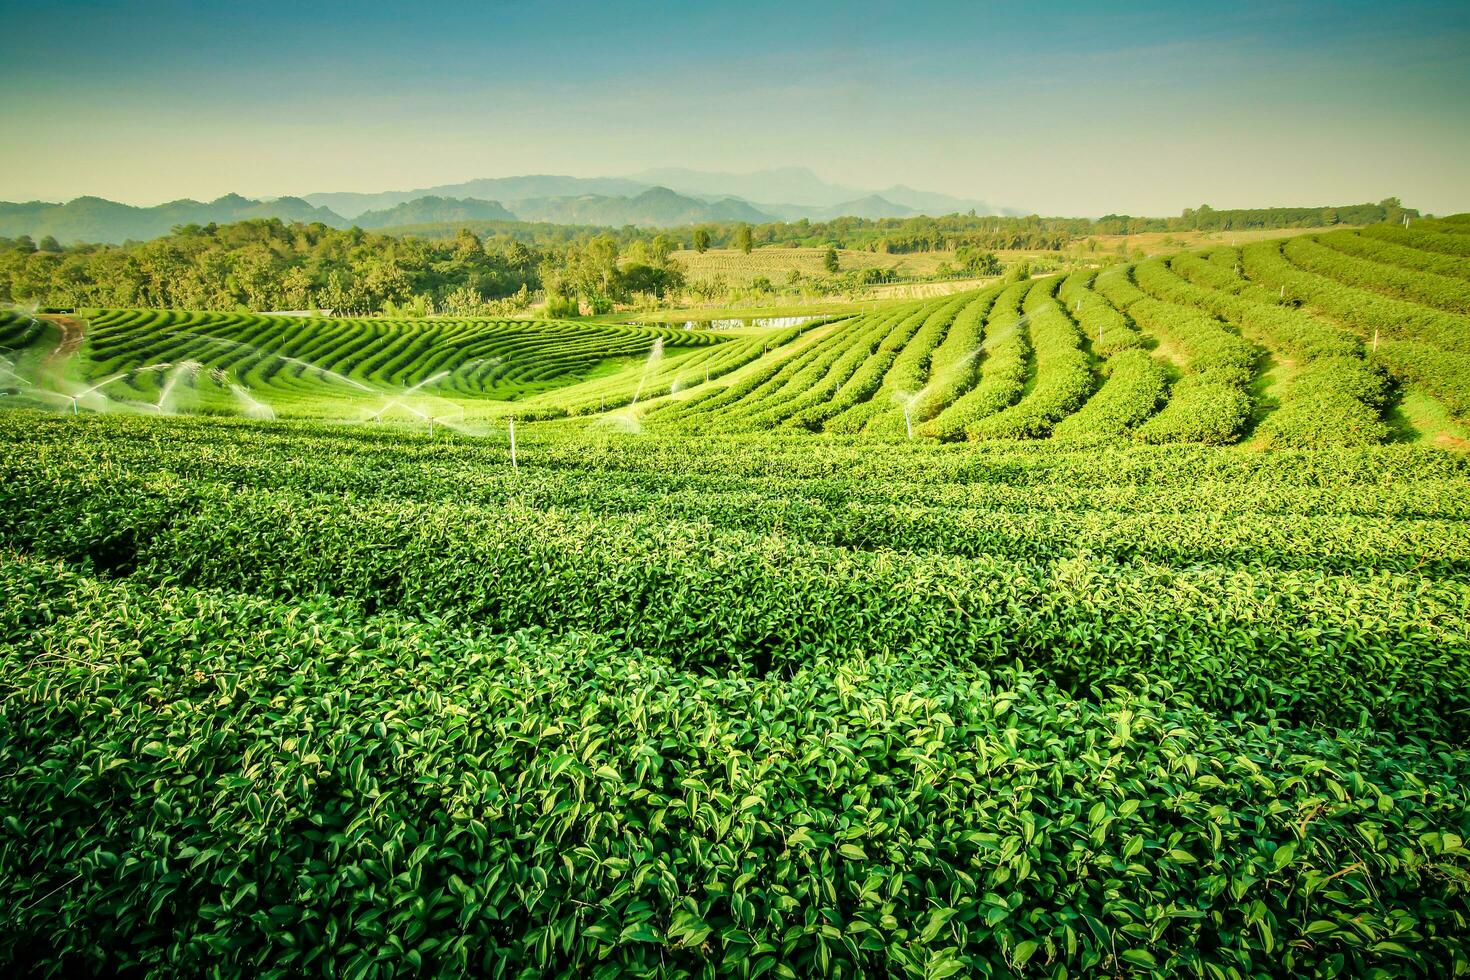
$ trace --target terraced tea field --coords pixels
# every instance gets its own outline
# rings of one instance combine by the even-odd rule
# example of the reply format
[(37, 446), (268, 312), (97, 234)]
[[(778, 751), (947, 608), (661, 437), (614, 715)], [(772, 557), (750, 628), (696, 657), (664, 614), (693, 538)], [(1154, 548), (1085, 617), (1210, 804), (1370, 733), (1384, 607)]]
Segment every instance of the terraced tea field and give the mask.
[(920, 301), (880, 304), (797, 325), (709, 330), (600, 324), (327, 320), (83, 310), (71, 321), (17, 313), (4, 321), (0, 480), (0, 959), (18, 974), (678, 976), (1459, 976), (1470, 965), (1470, 459), (1459, 443), (1470, 405), (1470, 222), (1448, 220), (1263, 241)]
[(921, 301), (869, 303), (829, 318), (778, 329), (715, 330), (558, 322), (323, 320), (243, 314), (84, 311), (81, 347), (55, 322), (12, 313), (0, 327), (10, 403), (65, 410), (116, 410), (422, 421), (605, 415), (621, 426), (687, 433), (817, 431), (877, 438), (1117, 440), (1272, 446), (1364, 445), (1407, 438), (1463, 445), (1470, 402), (1470, 224), (1450, 219), (1271, 240), (1072, 273)]

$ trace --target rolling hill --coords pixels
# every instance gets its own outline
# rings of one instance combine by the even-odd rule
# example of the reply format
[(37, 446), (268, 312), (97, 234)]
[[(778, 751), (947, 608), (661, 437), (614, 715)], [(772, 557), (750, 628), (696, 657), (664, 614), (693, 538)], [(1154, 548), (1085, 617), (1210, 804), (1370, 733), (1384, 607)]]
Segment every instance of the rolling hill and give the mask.
[(369, 210), (383, 210), (423, 197), (463, 198), (496, 201), (509, 205), (522, 200), (580, 196), (621, 197), (636, 196), (653, 186), (639, 181), (621, 178), (583, 178), (555, 175), (526, 175), (500, 178), (485, 178), (406, 191), (392, 191), (372, 193), (330, 192), (305, 194), (302, 198), (314, 205), (328, 208), (350, 220)]
[(359, 212), (350, 220), (325, 207), (316, 207), (297, 197), (258, 202), (233, 194), (208, 203), (181, 201), (146, 208), (130, 206), (97, 198), (80, 198), (62, 205), (39, 202), (16, 204), (0, 202), (0, 237), (12, 238), (27, 234), (37, 241), (48, 234), (63, 244), (86, 242), (118, 244), (130, 240), (146, 240), (164, 235), (178, 225), (220, 223), (271, 217), (287, 222), (319, 222), (339, 230), (354, 225), (373, 229), (477, 221), (524, 221), (596, 227), (670, 227), (710, 222), (766, 222), (773, 218), (734, 197), (709, 201), (656, 187), (641, 190), (633, 196), (586, 195), (521, 199), (508, 208), (498, 201), (469, 197), (414, 196), (379, 209)]
[(165, 235), (175, 226), (190, 224), (222, 224), (255, 218), (278, 218), (287, 222), (321, 222), (335, 228), (345, 228), (349, 223), (328, 209), (313, 206), (300, 198), (281, 198), (271, 201), (258, 201), (231, 194), (209, 202), (182, 200), (150, 207), (137, 207), (94, 197), (82, 197), (63, 204), (40, 202), (16, 203), (0, 202), (0, 237), (12, 238), (27, 234), (36, 240), (50, 235), (62, 243), (93, 242), (117, 244), (129, 240), (145, 240)]
[(680, 195), (666, 188), (654, 187), (633, 197), (609, 197), (593, 195), (522, 200), (514, 204), (517, 216), (523, 220), (568, 224), (611, 226), (616, 227), (625, 225), (669, 227), (716, 221), (744, 221), (753, 223), (768, 222), (772, 218), (741, 201), (730, 198), (709, 202)]
[(353, 223), (365, 229), (436, 223), (450, 223), (487, 220), (500, 221), (515, 221), (517, 217), (497, 202), (474, 199), (461, 199), (424, 196), (385, 209), (364, 212), (356, 216)]

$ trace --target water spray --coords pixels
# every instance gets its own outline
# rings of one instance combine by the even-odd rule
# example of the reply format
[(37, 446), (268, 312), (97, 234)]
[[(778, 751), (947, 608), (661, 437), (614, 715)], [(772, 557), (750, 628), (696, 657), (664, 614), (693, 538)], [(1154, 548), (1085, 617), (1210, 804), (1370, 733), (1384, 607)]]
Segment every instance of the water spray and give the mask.
[(649, 378), (662, 358), (664, 349), (663, 338), (659, 337), (654, 342), (647, 360), (633, 399), (629, 407), (630, 414), (636, 405)]
[(448, 376), (452, 373), (450, 370), (444, 370), (421, 381), (406, 389), (403, 394), (411, 394), (428, 385), (429, 384)]
[(199, 362), (191, 361), (185, 361), (180, 363), (169, 372), (156, 403), (156, 409), (161, 414), (169, 410), (165, 406), (165, 402), (169, 398), (181, 377), (184, 373), (189, 372), (196, 374), (202, 366)]
[(299, 366), (306, 370), (315, 371), (325, 376), (344, 383), (363, 391), (372, 391), (369, 386), (339, 373), (301, 359), (264, 350), (254, 345), (224, 337), (187, 330), (167, 330), (159, 332), (168, 336), (189, 337), (243, 349), (261, 357), (274, 359)]
[(0, 371), (2, 371), (16, 382), (29, 386), (33, 384), (30, 380), (22, 376), (16, 371), (13, 363), (7, 360), (0, 359)]
[(274, 410), (269, 406), (257, 400), (250, 395), (247, 388), (241, 384), (231, 383), (227, 386), (244, 407), (245, 414), (249, 417), (265, 419), (275, 419)]

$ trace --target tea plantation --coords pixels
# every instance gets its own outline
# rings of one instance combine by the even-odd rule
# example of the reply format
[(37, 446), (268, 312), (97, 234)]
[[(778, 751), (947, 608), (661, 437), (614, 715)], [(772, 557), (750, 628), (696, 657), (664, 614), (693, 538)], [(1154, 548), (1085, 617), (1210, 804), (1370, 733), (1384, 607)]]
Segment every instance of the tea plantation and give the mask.
[(0, 961), (11, 975), (284, 976), (1469, 976), (1470, 972), (1470, 458), (1462, 450), (1470, 396), (1470, 223), (1450, 219), (1230, 247), (818, 317), (795, 326), (699, 330), (606, 323), (343, 320), (137, 311), (13, 314), (0, 325), (0, 570)]

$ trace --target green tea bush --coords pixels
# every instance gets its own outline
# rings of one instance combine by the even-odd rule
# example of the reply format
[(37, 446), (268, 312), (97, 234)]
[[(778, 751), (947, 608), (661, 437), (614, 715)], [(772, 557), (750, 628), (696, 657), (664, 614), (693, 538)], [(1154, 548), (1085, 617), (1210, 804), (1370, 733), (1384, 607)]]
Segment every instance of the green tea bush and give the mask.
[(1076, 700), (1038, 674), (1006, 665), (983, 671), (921, 650), (820, 661), (782, 680), (695, 676), (597, 637), (495, 636), (385, 615), (360, 621), (323, 602), (284, 606), (246, 595), (92, 582), (60, 567), (9, 557), (0, 562), (0, 673), (8, 692), (0, 711), (1, 960), (21, 974), (304, 975), (901, 976), (1137, 974), (1450, 975), (1466, 971), (1470, 759), (1464, 751), (1365, 734), (1226, 721), (1193, 706), (1182, 690), (1138, 677), (1091, 700)]
[[(997, 285), (979, 293), (957, 313), (944, 340), (935, 352), (930, 364), (929, 378), (911, 406), (910, 417), (916, 426), (931, 420), (973, 386), (978, 372), (978, 361), (987, 316), (1005, 287)], [(898, 435), (903, 416), (900, 410), (885, 421), (875, 420), (871, 427), (873, 435)]]
[(920, 428), (920, 434), (944, 440), (963, 439), (969, 426), (980, 419), (999, 412), (1019, 400), (1025, 389), (1031, 346), (1020, 305), (1035, 285), (1027, 281), (1013, 284), (995, 300), (985, 327), (986, 340), (981, 349), (978, 382)]
[(1100, 441), (1124, 436), (1151, 416), (1166, 396), (1168, 385), (1163, 367), (1148, 353), (1137, 349), (1121, 351), (1111, 356), (1105, 364), (1106, 378), (1096, 394), (1078, 411), (1059, 422), (1051, 432), (1057, 440), (1080, 442)]
[(973, 440), (994, 439), (1037, 439), (1049, 435), (1053, 426), (1082, 405), (1094, 389), (1091, 365), (1081, 346), (1082, 338), (1077, 326), (1048, 295), (1034, 291), (1028, 299), (1026, 312), (1029, 317), (1029, 330), (1035, 361), (1035, 376), (1030, 391), (1016, 404), (996, 414), (980, 418), (966, 428), (966, 437)]
[(1470, 313), (1470, 283), (1456, 277), (1444, 276), (1425, 270), (1408, 270), (1378, 261), (1361, 258), (1330, 248), (1309, 236), (1287, 241), (1282, 251), (1298, 267), (1344, 284), (1358, 287), (1456, 314)]
[[(0, 543), (150, 582), (256, 593), (290, 601), (325, 594), (368, 614), (389, 610), (509, 632), (532, 625), (602, 634), (692, 669), (782, 675), (820, 656), (923, 649), (979, 664), (1020, 660), (1090, 688), (1139, 670), (1187, 687), (1199, 703), (1223, 710), (1444, 735), (1461, 729), (1470, 710), (1465, 586), (1386, 572), (1362, 580), (1351, 573), (1181, 563), (1179, 569), (1129, 557), (1127, 535), (1112, 554), (1018, 551), (1017, 557), (852, 549), (768, 533), (724, 530), (698, 520), (669, 524), (659, 513), (588, 517), (511, 505), (484, 509), (390, 501), (354, 504), (325, 497), (140, 481), (59, 480), (43, 472), (9, 478)], [(1187, 531), (1143, 522), (1131, 534), (1152, 534), (1160, 549)], [(1019, 525), (1011, 541), (1026, 541), (1026, 526)], [(1221, 559), (1239, 548), (1222, 542)]]
[(1470, 334), (1462, 318), (1336, 282), (1307, 272), (1288, 261), (1279, 242), (1265, 242), (1243, 248), (1242, 261), (1252, 279), (1267, 284), (1357, 330), (1361, 336), (1379, 338), (1371, 357), (1395, 375), (1417, 383), (1443, 402), (1453, 416), (1462, 417), (1470, 412)]
[(1280, 409), (1267, 416), (1258, 432), (1267, 444), (1295, 446), (1368, 445), (1385, 441), (1390, 433), (1380, 414), (1388, 398), (1388, 382), (1382, 372), (1353, 357), (1329, 357), (1312, 361), (1291, 383), (1288, 394)]
[(1395, 225), (1371, 225), (1360, 230), (1363, 236), (1403, 245), (1420, 252), (1463, 257), (1470, 257), (1470, 240), (1466, 236), (1427, 230), (1420, 224), (1405, 229)]
[(1319, 244), (1361, 259), (1390, 264), (1415, 272), (1427, 272), (1470, 281), (1470, 257), (1444, 255), (1407, 246), (1389, 239), (1374, 237), (1358, 232), (1335, 232), (1317, 237)]

